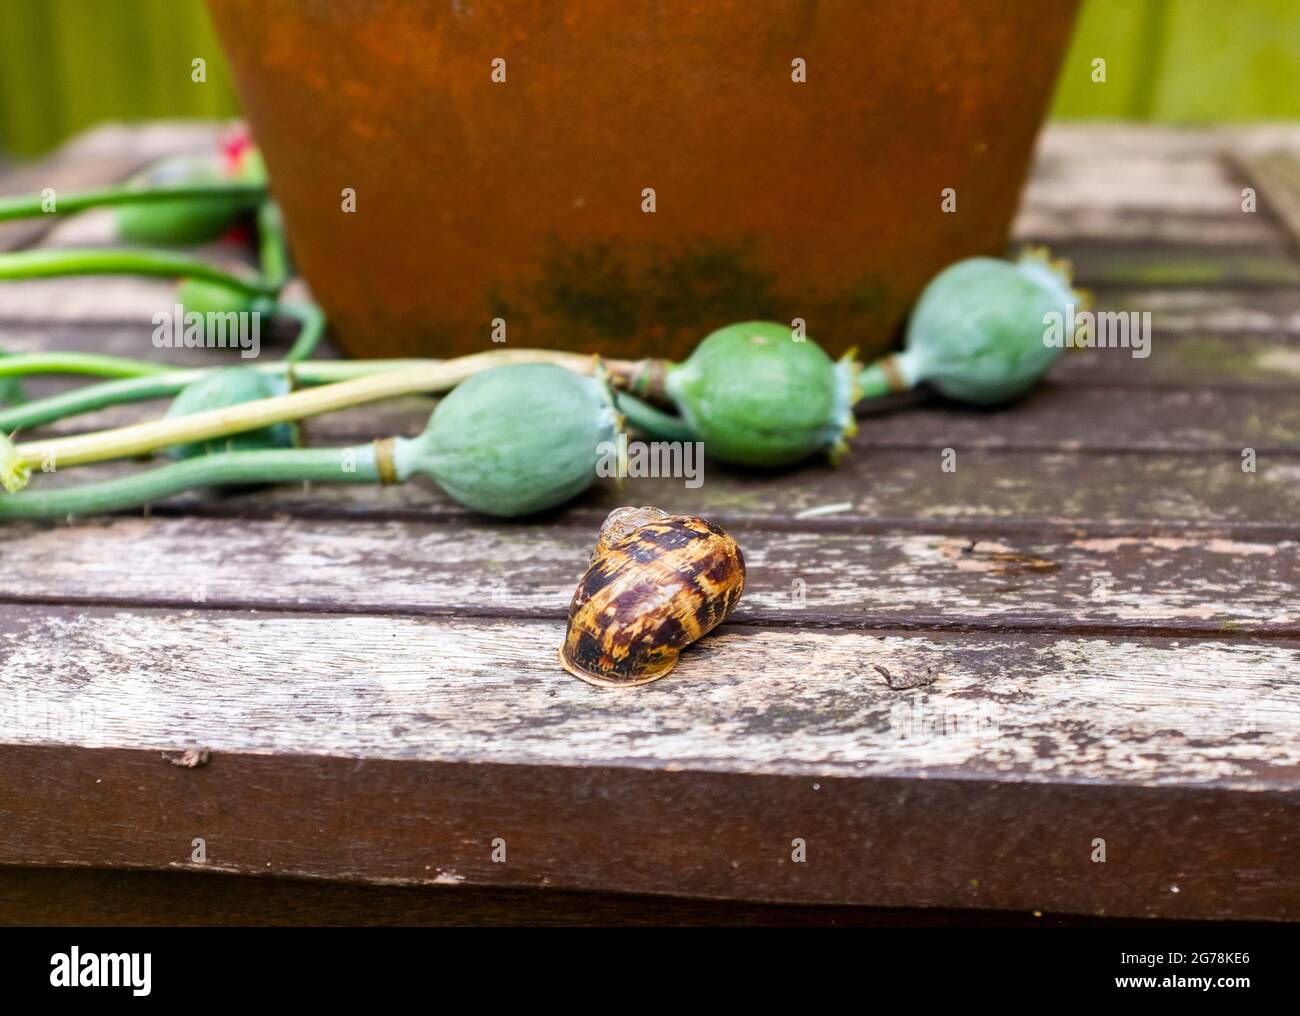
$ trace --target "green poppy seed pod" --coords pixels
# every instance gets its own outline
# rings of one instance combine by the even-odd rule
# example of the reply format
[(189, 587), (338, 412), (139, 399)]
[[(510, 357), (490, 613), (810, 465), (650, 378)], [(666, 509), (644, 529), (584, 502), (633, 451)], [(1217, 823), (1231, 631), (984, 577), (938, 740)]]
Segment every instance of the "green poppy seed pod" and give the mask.
[[(254, 335), (260, 340), (262, 322), (274, 316), (275, 304), (273, 299), (255, 295), (215, 281), (199, 279), (183, 279), (177, 287), (175, 298), (184, 313), (183, 324), (187, 332), (195, 327), (211, 346), (234, 346), (237, 342), (250, 341)], [(258, 314), (265, 315), (264, 320), (249, 319), (242, 323), (229, 315)], [(191, 314), (201, 315), (199, 319), (190, 318)]]
[(548, 363), (496, 367), (467, 379), (440, 402), (423, 434), (411, 441), (399, 441), (393, 452), (395, 479), (403, 481), (416, 472), (430, 477), (454, 500), (474, 510), (502, 517), (527, 515), (562, 504), (586, 490), (596, 478), (598, 461), (616, 447), (622, 421), (602, 376), (587, 377)]
[[(256, 207), (256, 199), (244, 196), (181, 199), (118, 205), (114, 209), (119, 236), (127, 241), (140, 243), (191, 244), (214, 240)], [(259, 182), (255, 175), (246, 180), (238, 170), (223, 170), (221, 161), (200, 157), (172, 157), (156, 163), (130, 179), (128, 186), (141, 188), (227, 182), (233, 178), (249, 182)]]
[(210, 313), (248, 313), (253, 311), (258, 300), (247, 292), (213, 281), (198, 279), (183, 279), (176, 289), (176, 300), (183, 308), (186, 313), (194, 312), (206, 315)]
[(790, 327), (770, 322), (749, 322), (724, 327), (705, 337), (688, 359), (668, 371), (664, 388), (689, 427), (704, 443), (706, 452), (719, 460), (740, 465), (770, 467), (791, 464), (823, 451), (836, 460), (847, 448), (846, 438), (857, 432), (852, 407), (857, 400), (856, 377), (859, 365), (853, 362), (853, 351), (835, 363), (815, 341), (795, 335)]
[[(927, 285), (909, 321), (904, 351), (869, 368), (867, 373), (883, 370), (893, 389), (909, 388), (924, 381), (949, 398), (978, 405), (993, 405), (1014, 399), (1028, 391), (1060, 355), (1062, 344), (1049, 342), (1050, 323), (1055, 315), (1072, 330), (1074, 313), (1088, 308), (1089, 294), (1073, 288), (1068, 262), (1050, 260), (1045, 250), (1026, 250), (1016, 263), (987, 257), (962, 260), (945, 269)], [(864, 386), (874, 387), (864, 373)]]
[[(179, 392), (166, 413), (166, 417), (178, 417), (285, 394), (290, 390), (286, 378), (261, 372), (253, 368), (236, 367), (218, 370), (190, 384)], [(164, 451), (171, 459), (180, 460), (218, 452), (291, 448), (297, 445), (297, 429), (293, 423), (283, 422), (267, 427), (227, 436), (170, 447)]]

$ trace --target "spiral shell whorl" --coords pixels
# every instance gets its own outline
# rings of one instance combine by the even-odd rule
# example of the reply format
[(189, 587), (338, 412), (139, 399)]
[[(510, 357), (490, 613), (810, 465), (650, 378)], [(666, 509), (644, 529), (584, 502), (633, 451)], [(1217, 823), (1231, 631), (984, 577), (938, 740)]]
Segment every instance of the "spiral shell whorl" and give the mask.
[(604, 686), (630, 686), (654, 681), (671, 671), (682, 649), (716, 627), (734, 607), (744, 589), (744, 560), (737, 543), (716, 525), (695, 516), (670, 516), (656, 509), (618, 508), (606, 520), (591, 564), (578, 585), (570, 607), (569, 626), (559, 657), (566, 670), (585, 681)]

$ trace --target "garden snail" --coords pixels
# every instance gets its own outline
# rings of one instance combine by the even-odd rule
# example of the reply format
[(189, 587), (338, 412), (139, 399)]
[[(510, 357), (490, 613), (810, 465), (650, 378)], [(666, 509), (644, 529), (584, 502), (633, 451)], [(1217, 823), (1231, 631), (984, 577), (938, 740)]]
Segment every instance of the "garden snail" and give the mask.
[(653, 507), (614, 509), (602, 525), (591, 563), (580, 581), (571, 603), (565, 640), (558, 653), (562, 667), (575, 676), (596, 686), (619, 687), (644, 684), (665, 676), (674, 667), (681, 650), (717, 626), (735, 606), (744, 588), (745, 564), (738, 544), (718, 526), (696, 516), (670, 515)]

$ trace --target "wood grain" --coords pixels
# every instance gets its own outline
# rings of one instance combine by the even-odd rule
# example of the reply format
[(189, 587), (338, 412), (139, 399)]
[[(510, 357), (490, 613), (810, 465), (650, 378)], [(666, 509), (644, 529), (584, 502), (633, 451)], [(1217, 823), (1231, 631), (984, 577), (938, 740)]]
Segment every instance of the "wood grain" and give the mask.
[[(1288, 640), (1101, 638), (1066, 634), (918, 633), (727, 626), (686, 652), (674, 674), (633, 694), (591, 689), (562, 672), (554, 656), (565, 628), (561, 620), (301, 614), (148, 608), (10, 606), (0, 623), (7, 742), (166, 751), (209, 746), (217, 757), (232, 752), (559, 766), (603, 765), (790, 775), (997, 778), (1010, 784), (1104, 780), (1136, 786), (1205, 785), (1251, 791), (1294, 789), (1300, 752), (1300, 686), (1291, 680), (1300, 650)], [(909, 690), (900, 686), (923, 676), (933, 682)]]
[[(10, 822), (0, 829), (0, 861), (31, 864), (32, 845), (84, 865), (320, 878), (394, 886), (486, 886), (656, 893), (669, 886), (681, 896), (793, 903), (975, 908), (1157, 918), (1292, 919), (1296, 916), (1295, 794), (1225, 792), (1210, 788), (1144, 789), (1112, 784), (1020, 784), (965, 780), (841, 780), (596, 767), (538, 767), (226, 754), (200, 770), (177, 770), (151, 752), (10, 746), (0, 748)], [(201, 866), (191, 861), (194, 838), (204, 839), (208, 857)], [(490, 861), (493, 839), (507, 843), (506, 863)], [(795, 838), (808, 846), (804, 863), (790, 860)], [(1091, 860), (1105, 839), (1107, 862)]]
[[(1176, 244), (1193, 243), (1245, 246), (1274, 243), (1279, 238), (1276, 223), (1267, 215), (1243, 213), (1241, 191), (1247, 182), (1224, 154), (1242, 148), (1241, 132), (1182, 131), (1145, 126), (1137, 128), (1114, 125), (1052, 124), (1041, 136), (1034, 165), (1013, 230), (1015, 238), (1028, 241), (1067, 242), (1090, 240)], [(1287, 141), (1300, 147), (1300, 131), (1285, 128), (1270, 133), (1265, 143), (1275, 146)]]
[[(875, 633), (728, 629), (687, 652), (677, 673), (633, 696), (591, 688), (563, 675), (548, 657), (562, 630), (558, 622), (10, 608), (4, 618), (7, 747), (0, 748), (0, 863), (189, 868), (192, 837), (208, 841), (206, 869), (410, 884), (526, 885), (807, 902), (1046, 909), (1145, 916), (1295, 917), (1300, 900), (1296, 854), (1283, 846), (1296, 829), (1300, 705), (1293, 643), (1048, 637), (882, 636)], [(212, 749), (207, 766), (179, 769), (164, 758), (195, 745)], [(874, 667), (897, 676), (929, 671), (933, 684), (900, 693)], [(792, 837), (813, 845), (815, 865), (790, 863)], [(492, 838), (513, 844), (506, 866), (490, 861)], [(1105, 866), (1089, 860), (1098, 836), (1109, 844)]]
[[(735, 526), (747, 565), (746, 593), (732, 616), (741, 623), (938, 629), (1163, 631), (1300, 635), (1300, 603), (1292, 597), (1300, 577), (1297, 541), (1251, 542), (1214, 537), (1090, 537), (1056, 540), (1026, 537), (985, 540), (930, 534), (773, 531)], [(345, 527), (328, 521), (282, 519), (225, 521), (183, 518), (122, 519), (58, 528), (9, 527), (0, 554), (0, 598), (18, 601), (192, 605), (196, 596), (221, 607), (342, 612), (369, 611), (440, 615), (475, 613), (563, 618), (595, 542), (592, 528), (354, 521)]]

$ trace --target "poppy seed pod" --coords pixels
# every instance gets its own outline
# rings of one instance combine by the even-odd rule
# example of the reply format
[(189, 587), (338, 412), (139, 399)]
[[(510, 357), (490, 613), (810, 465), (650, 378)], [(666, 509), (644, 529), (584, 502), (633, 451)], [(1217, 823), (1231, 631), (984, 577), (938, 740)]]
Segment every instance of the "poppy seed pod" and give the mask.
[(707, 336), (685, 361), (669, 369), (664, 388), (690, 429), (704, 442), (706, 452), (721, 461), (749, 466), (768, 467), (792, 464), (821, 451), (836, 459), (847, 449), (846, 439), (857, 431), (852, 407), (857, 400), (855, 377), (859, 368), (851, 351), (836, 363), (813, 341), (794, 334), (790, 327), (770, 322), (749, 322), (724, 327)]
[[(274, 301), (212, 280), (185, 278), (178, 284), (175, 298), (183, 313), (182, 323), (186, 330), (196, 327), (210, 345), (231, 346), (254, 339), (260, 342), (261, 319), (252, 315), (265, 313), (269, 317), (274, 311)], [(243, 322), (228, 315), (250, 315)], [(200, 315), (197, 320), (189, 315)]]
[(595, 479), (597, 463), (603, 451), (616, 444), (622, 422), (602, 377), (587, 377), (550, 364), (523, 364), (492, 368), (463, 382), (438, 404), (425, 431), (414, 440), (400, 442), (394, 450), (395, 479), (402, 482), (415, 472), (431, 477), (454, 500), (477, 511), (504, 517), (527, 515), (564, 503), (587, 489)]
[(186, 313), (250, 313), (256, 308), (259, 298), (244, 291), (209, 280), (188, 278), (181, 281), (176, 290), (176, 300), (183, 308)]
[[(225, 368), (206, 376), (182, 389), (169, 407), (166, 417), (185, 416), (288, 393), (289, 387), (286, 378), (261, 372), (252, 368)], [(224, 437), (174, 446), (164, 452), (175, 461), (218, 452), (255, 450), (294, 447), (297, 443), (297, 429), (295, 424), (287, 422)]]
[[(123, 204), (114, 209), (119, 235), (124, 240), (141, 243), (184, 244), (201, 243), (215, 239), (256, 207), (257, 199), (246, 195), (230, 195)], [(227, 157), (224, 161), (210, 158), (181, 156), (164, 159), (142, 171), (128, 181), (127, 186), (143, 189), (188, 184), (265, 183), (264, 163), (256, 149), (248, 148), (235, 157)]]
[(1088, 308), (1090, 295), (1072, 287), (1069, 262), (1050, 260), (1045, 250), (1027, 250), (1015, 263), (993, 258), (970, 258), (955, 263), (936, 276), (925, 288), (908, 324), (904, 351), (884, 358), (863, 371), (862, 386), (870, 396), (903, 390), (924, 382), (951, 399), (978, 405), (995, 405), (1022, 396), (1045, 373), (1061, 352), (1061, 345), (1048, 341), (1047, 331), (1052, 318), (1073, 322), (1073, 313)]

